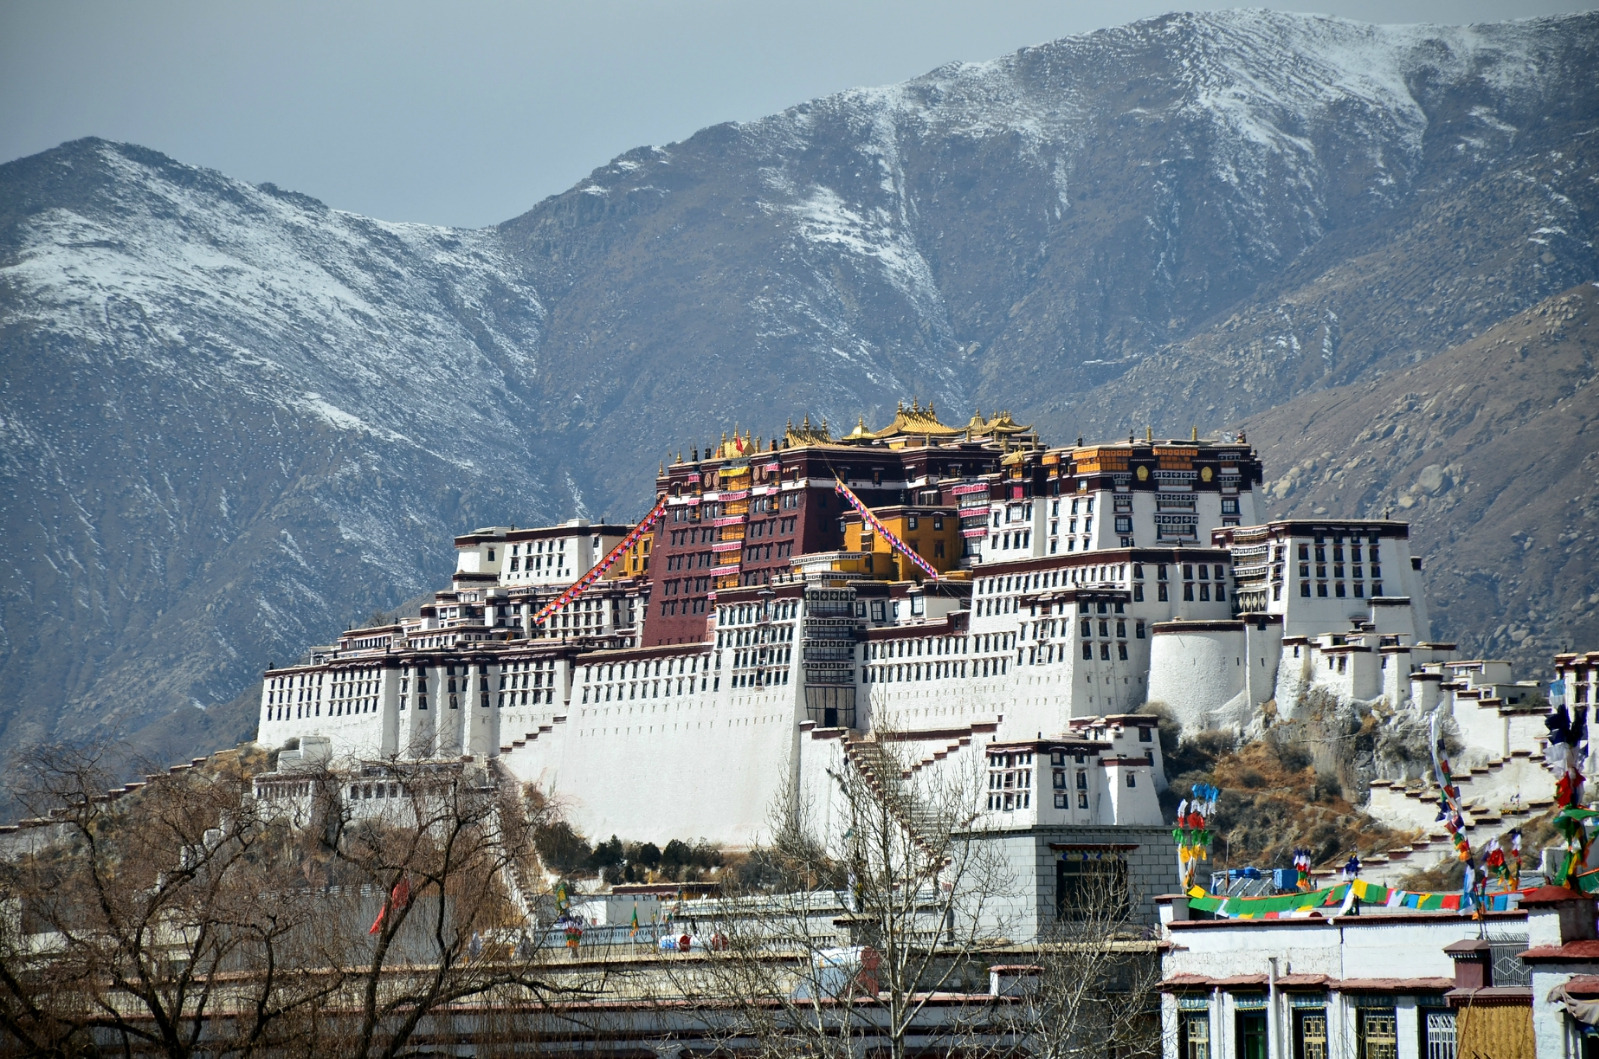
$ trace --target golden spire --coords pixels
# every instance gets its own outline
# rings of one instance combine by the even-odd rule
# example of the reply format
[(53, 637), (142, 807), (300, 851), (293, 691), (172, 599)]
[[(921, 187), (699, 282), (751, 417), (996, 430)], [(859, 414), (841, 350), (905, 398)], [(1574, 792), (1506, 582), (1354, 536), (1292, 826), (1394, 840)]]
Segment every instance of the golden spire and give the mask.
[(1152, 442), (1152, 425), (1146, 425), (1146, 429), (1145, 442)]
[(1198, 439), (1197, 426), (1193, 426), (1191, 429), (1192, 431), (1191, 440), (1197, 443)]

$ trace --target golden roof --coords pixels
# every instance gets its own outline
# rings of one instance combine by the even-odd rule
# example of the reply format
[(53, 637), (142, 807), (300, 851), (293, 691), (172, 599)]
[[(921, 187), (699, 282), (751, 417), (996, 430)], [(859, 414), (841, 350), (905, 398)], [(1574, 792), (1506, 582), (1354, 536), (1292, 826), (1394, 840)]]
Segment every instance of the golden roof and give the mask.
[(786, 424), (784, 447), (818, 444), (828, 444), (833, 442), (825, 417), (821, 422), (820, 427), (814, 427), (807, 412), (799, 428), (795, 428), (791, 420)]
[(964, 432), (962, 428), (951, 427), (938, 420), (931, 399), (925, 409), (921, 407), (918, 400), (913, 399), (913, 406), (909, 410), (899, 401), (894, 420), (887, 426), (870, 434), (864, 434), (864, 420), (851, 437), (883, 439), (901, 436), (919, 436), (945, 438), (961, 436)]
[(971, 436), (1015, 435), (1032, 431), (1031, 425), (1024, 426), (1016, 424), (1009, 410), (997, 411), (992, 418), (985, 420), (979, 408), (965, 427)]
[(741, 437), (736, 427), (731, 438), (724, 432), (710, 459), (735, 459), (752, 455), (759, 449), (759, 443), (747, 429)]

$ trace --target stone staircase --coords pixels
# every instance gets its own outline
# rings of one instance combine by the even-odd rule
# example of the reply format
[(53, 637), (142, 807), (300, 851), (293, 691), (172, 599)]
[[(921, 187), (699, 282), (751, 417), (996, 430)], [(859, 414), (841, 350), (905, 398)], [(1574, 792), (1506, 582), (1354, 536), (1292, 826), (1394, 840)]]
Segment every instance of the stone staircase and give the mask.
[(529, 865), (537, 855), (531, 849), (511, 848), (503, 841), (509, 826), (510, 833), (519, 835), (528, 833), (527, 821), (518, 782), (503, 762), (496, 758), (489, 765), (495, 781), (495, 840), (504, 850), (508, 870), (505, 874), (505, 880), (513, 902), (528, 922), (534, 922), (537, 916), (532, 897), (540, 891), (531, 875)]
[[(1492, 760), (1456, 776), (1466, 825), (1463, 831), (1474, 852), (1509, 829), (1521, 826), (1552, 808), (1554, 779), (1541, 757), (1528, 750), (1515, 750), (1505, 758)], [(1362, 878), (1384, 885), (1392, 885), (1409, 872), (1430, 868), (1457, 856), (1450, 835), (1437, 823), (1438, 791), (1436, 784), (1407, 784), (1373, 780), (1367, 812), (1377, 820), (1396, 829), (1420, 834), (1415, 840), (1363, 860)], [(1336, 867), (1311, 872), (1317, 885), (1329, 885), (1338, 879)], [(1527, 790), (1538, 791), (1538, 797), (1525, 797)]]
[(971, 746), (976, 736), (981, 733), (991, 734), (998, 729), (998, 721), (988, 722), (975, 722), (955, 731), (940, 731), (936, 733), (919, 733), (915, 731), (904, 733), (905, 737), (914, 738), (932, 736), (944, 744), (938, 749), (925, 752), (922, 757), (910, 763), (902, 778), (908, 778), (923, 770), (941, 762)]
[(872, 735), (861, 737), (846, 737), (843, 748), (846, 758), (862, 779), (872, 797), (885, 806), (917, 847), (930, 856), (942, 856), (947, 826), (926, 806), (916, 799), (908, 783), (913, 771), (901, 763)]
[(567, 715), (553, 715), (548, 723), (540, 724), (537, 729), (526, 733), (521, 738), (500, 746), (499, 753), (503, 755), (521, 749), (553, 731), (556, 726), (566, 723)]

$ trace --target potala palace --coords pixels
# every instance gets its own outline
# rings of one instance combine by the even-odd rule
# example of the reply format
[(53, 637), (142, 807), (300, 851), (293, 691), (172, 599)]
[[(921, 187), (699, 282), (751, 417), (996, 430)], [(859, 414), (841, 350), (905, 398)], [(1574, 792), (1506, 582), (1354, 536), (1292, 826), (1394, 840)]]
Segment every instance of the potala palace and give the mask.
[[(661, 467), (657, 518), (586, 591), (567, 590), (634, 529), (579, 520), (542, 528), (485, 527), (458, 538), (455, 577), (414, 619), (355, 631), (264, 677), (259, 742), (283, 750), (277, 771), (257, 779), (258, 794), (293, 789), (296, 768), (324, 760), (358, 771), (362, 761), (476, 761), (556, 797), (585, 834), (751, 844), (766, 830), (773, 805), (797, 798), (827, 813), (831, 769), (863, 766), (888, 741), (913, 771), (985, 776), (984, 828), (1001, 831), (1162, 827), (1157, 793), (1166, 783), (1150, 703), (1165, 703), (1187, 731), (1255, 726), (1267, 701), (1286, 719), (1315, 687), (1344, 700), (1385, 700), (1389, 711), (1451, 710), (1485, 784), (1541, 768), (1531, 750), (1542, 720), (1503, 664), (1455, 660), (1452, 644), (1431, 642), (1420, 567), (1405, 522), (1381, 520), (1262, 521), (1262, 464), (1243, 436), (1048, 446), (1005, 413), (948, 426), (915, 402), (878, 431), (861, 424), (840, 438), (806, 420), (769, 440), (735, 432)], [(1428, 800), (1403, 781), (1374, 787), (1373, 810), (1403, 827), (1422, 826)], [(1599, 657), (1569, 660), (1575, 700), (1587, 702)], [(1150, 851), (1169, 878), (1169, 845)], [(1527, 794), (1547, 795), (1547, 774)]]

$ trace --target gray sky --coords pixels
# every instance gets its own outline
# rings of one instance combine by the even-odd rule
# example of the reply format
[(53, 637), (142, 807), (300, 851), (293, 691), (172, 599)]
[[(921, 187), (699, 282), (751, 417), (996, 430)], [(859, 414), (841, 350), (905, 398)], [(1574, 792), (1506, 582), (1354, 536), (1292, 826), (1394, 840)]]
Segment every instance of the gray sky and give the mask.
[[(829, 91), (911, 78), (947, 61), (988, 59), (1023, 46), (1174, 10), (1171, 0), (1044, 2), (1037, 0), (810, 0), (804, 3), (744, 0), (571, 0), (567, 2), (287, 2), (0, 0), (0, 159), (17, 158), (87, 134), (130, 141), (252, 181), (271, 181), (341, 207), (387, 219), (474, 226), (509, 219), (630, 147), (676, 141), (716, 121), (752, 119)], [(1588, 9), (1588, 4), (1551, 0), (1325, 0), (1267, 5), (1384, 22), (1473, 22)]]

